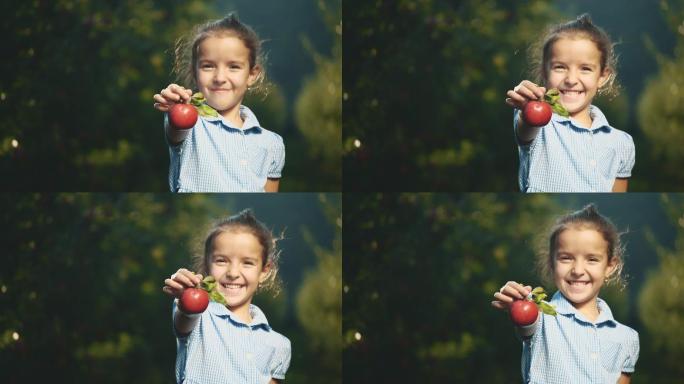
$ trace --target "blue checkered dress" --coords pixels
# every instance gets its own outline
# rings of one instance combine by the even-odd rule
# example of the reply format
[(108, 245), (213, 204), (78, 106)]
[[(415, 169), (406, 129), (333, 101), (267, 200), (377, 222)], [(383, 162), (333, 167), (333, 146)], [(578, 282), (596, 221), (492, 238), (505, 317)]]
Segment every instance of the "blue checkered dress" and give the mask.
[[(189, 335), (180, 338), (176, 333), (177, 343), (177, 350), (175, 370), (177, 383), (194, 384), (223, 384), (227, 383), (266, 384), (271, 378), (284, 379), (290, 363), (291, 355), (291, 343), (286, 337), (276, 332), (270, 327), (264, 314), (258, 307), (250, 304), (250, 312), (253, 320), (251, 324), (246, 324), (230, 312), (225, 306), (215, 302), (210, 302), (208, 309), (202, 313), (197, 325)], [(174, 301), (173, 312), (174, 316), (177, 308)]]
[[(610, 126), (602, 112), (596, 106), (590, 106), (590, 112), (593, 122), (590, 129), (580, 127), (572, 120), (554, 113), (550, 122), (539, 130), (537, 137), (530, 144), (522, 145), (518, 142), (519, 161), (520, 161), (518, 177), (520, 190), (524, 192), (611, 192), (616, 178), (629, 178), (635, 162), (635, 152), (634, 143), (630, 135)], [(514, 118), (514, 131), (519, 117), (517, 109)]]
[(622, 372), (633, 373), (639, 354), (639, 337), (636, 331), (618, 322), (613, 318), (612, 313), (606, 302), (597, 298), (600, 313), (598, 318), (593, 323), (575, 309), (572, 305), (560, 292), (556, 292), (550, 303), (556, 306), (557, 316), (541, 315), (533, 335), (529, 338), (523, 339), (522, 358), (522, 375), (525, 383), (551, 384), (556, 383), (563, 384), (616, 383)]
[(175, 146), (168, 144), (170, 157), (169, 176), (169, 187), (172, 192), (263, 192), (268, 178), (280, 178), (285, 161), (285, 147), (281, 136), (261, 127), (254, 114), (246, 106), (240, 106), (240, 112), (244, 120), (243, 128), (232, 127), (224, 118), (199, 118), (196, 124), (183, 142)]

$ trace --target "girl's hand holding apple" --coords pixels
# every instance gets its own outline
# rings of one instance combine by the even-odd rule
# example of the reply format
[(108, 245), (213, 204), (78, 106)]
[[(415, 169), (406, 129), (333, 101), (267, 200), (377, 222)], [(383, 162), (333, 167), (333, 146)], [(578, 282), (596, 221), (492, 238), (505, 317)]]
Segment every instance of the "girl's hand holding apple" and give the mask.
[(188, 89), (176, 84), (171, 84), (157, 94), (155, 94), (153, 98), (155, 102), (154, 107), (156, 109), (163, 112), (169, 112), (172, 107), (176, 104), (186, 103), (190, 101), (193, 93), (192, 90)]
[(169, 295), (179, 299), (182, 296), (184, 291), (188, 288), (195, 288), (203, 279), (202, 275), (194, 273), (186, 269), (182, 268), (165, 280), (165, 284), (163, 291)]

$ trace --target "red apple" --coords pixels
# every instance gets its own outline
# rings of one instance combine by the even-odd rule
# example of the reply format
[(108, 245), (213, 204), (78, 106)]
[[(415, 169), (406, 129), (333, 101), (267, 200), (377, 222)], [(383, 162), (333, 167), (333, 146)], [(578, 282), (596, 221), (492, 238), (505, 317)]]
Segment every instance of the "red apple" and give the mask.
[(196, 108), (189, 104), (176, 104), (169, 110), (169, 121), (172, 126), (177, 129), (188, 129), (192, 128), (195, 124), (197, 120), (198, 116), (198, 112)]
[(523, 119), (527, 125), (535, 127), (539, 126), (543, 126), (547, 124), (550, 120), (552, 115), (552, 110), (551, 106), (547, 103), (542, 101), (529, 101), (525, 106), (523, 110)]
[(511, 319), (515, 325), (520, 326), (526, 326), (534, 323), (537, 319), (539, 310), (537, 306), (534, 302), (527, 300), (515, 300), (511, 306), (510, 311), (510, 315)]
[(209, 299), (208, 293), (205, 290), (197, 288), (187, 288), (183, 293), (179, 301), (179, 307), (182, 312), (189, 314), (195, 314), (203, 312), (208, 307)]

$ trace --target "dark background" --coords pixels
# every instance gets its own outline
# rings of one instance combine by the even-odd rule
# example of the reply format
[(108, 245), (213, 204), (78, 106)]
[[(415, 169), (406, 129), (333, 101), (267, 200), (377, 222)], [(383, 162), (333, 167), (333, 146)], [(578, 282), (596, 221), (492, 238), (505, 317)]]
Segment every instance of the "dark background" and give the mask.
[[(521, 345), (506, 314), (490, 306), (493, 295), (506, 281), (513, 280), (534, 286), (543, 285), (534, 270), (535, 253), (548, 238), (547, 232), (557, 218), (592, 202), (623, 231), (622, 240), (626, 246), (625, 270), (628, 286), (622, 291), (613, 287), (604, 287), (599, 295), (609, 303), (616, 320), (639, 331), (641, 350), (632, 383), (678, 383), (684, 374), (681, 361), (684, 356), (684, 306), (681, 298), (684, 293), (684, 202), (682, 195), (652, 194), (602, 195), (438, 194), (350, 194), (344, 194), (343, 326), (344, 348), (344, 383), (392, 382), (517, 383), (521, 381), (520, 363)], [(545, 286), (547, 292), (555, 293), (555, 286)]]
[(259, 34), (268, 57), (267, 73), (273, 85), (269, 97), (249, 96), (244, 103), (252, 108), (263, 126), (283, 136), (287, 154), (281, 187), (282, 191), (341, 191), (341, 5), (339, 0), (247, 1), (152, 1), (126, 2), (94, 0), (1, 2), (0, 10), (4, 16), (0, 29), (6, 41), (0, 71), (0, 174), (3, 178), (0, 191), (169, 191), (167, 181), (169, 157), (162, 130), (163, 114), (153, 108), (152, 96), (175, 80), (171, 74), (174, 41), (198, 23), (220, 18), (233, 11)]
[(0, 218), (3, 268), (0, 272), (0, 368), (5, 383), (45, 382), (96, 383), (173, 383), (176, 345), (172, 331), (171, 298), (161, 291), (165, 279), (181, 267), (191, 268), (191, 256), (203, 243), (211, 222), (249, 207), (276, 235), (285, 233), (277, 245), (282, 249), (279, 275), (283, 282), (281, 293), (275, 297), (269, 292), (256, 293), (254, 303), (262, 308), (272, 326), (292, 341), (292, 358), (286, 382), (299, 383), (341, 382), (341, 198), (340, 194), (208, 195), (129, 194), (0, 194)]
[(549, 25), (573, 19), (586, 12), (612, 36), (619, 59), (618, 80), (623, 85), (621, 95), (612, 100), (601, 98), (595, 100), (613, 126), (632, 135), (636, 148), (636, 163), (630, 183), (630, 191), (680, 191), (684, 189), (684, 174), (680, 171), (684, 163), (684, 102), (681, 95), (684, 85), (683, 26), (684, 0), (591, 1), (587, 0), (556, 1), (542, 0), (515, 1), (491, 0), (372, 2), (351, 0), (344, 2), (344, 19), (343, 124), (345, 191), (517, 191), (518, 156), (512, 129), (512, 109), (504, 103), (506, 92), (528, 76), (527, 48), (540, 38)]

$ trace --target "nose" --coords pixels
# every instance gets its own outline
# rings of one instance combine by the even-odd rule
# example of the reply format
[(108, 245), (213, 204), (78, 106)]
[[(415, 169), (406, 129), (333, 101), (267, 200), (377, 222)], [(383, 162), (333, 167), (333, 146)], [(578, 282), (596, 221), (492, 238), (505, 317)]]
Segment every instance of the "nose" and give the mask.
[(232, 264), (227, 268), (226, 273), (227, 277), (230, 279), (234, 279), (239, 277), (239, 266), (236, 264)]
[(222, 84), (226, 82), (227, 80), (227, 70), (223, 68), (220, 67), (214, 72), (214, 76), (213, 81), (218, 84)]
[(577, 83), (578, 76), (577, 75), (576, 70), (572, 69), (571, 69), (567, 71), (566, 76), (564, 80), (567, 85), (571, 86)]
[(573, 262), (571, 270), (571, 274), (575, 276), (580, 276), (583, 274), (584, 268), (583, 264), (581, 261), (577, 261), (577, 260)]

